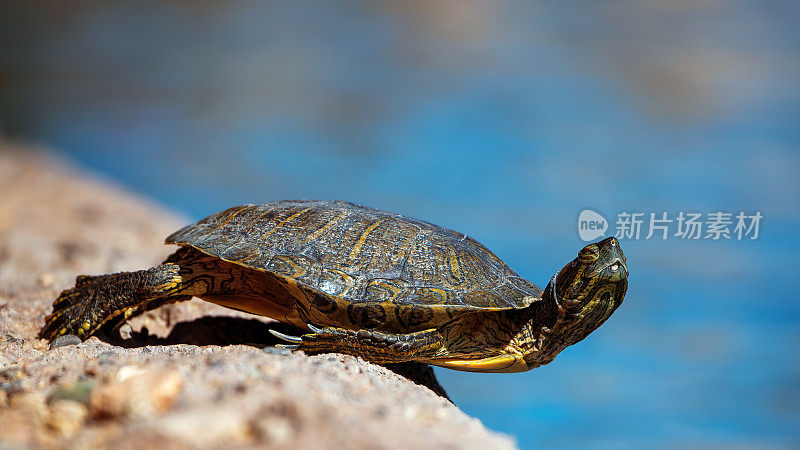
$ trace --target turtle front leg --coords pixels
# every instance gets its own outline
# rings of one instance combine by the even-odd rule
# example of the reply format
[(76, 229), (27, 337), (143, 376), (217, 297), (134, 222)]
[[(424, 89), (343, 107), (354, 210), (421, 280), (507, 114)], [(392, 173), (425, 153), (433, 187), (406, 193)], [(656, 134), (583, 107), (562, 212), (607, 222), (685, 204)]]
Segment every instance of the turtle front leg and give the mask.
[(46, 322), (39, 334), (41, 338), (52, 339), (65, 334), (74, 334), (83, 339), (87, 338), (108, 322), (118, 326), (129, 318), (166, 303), (191, 299), (195, 287), (200, 288), (200, 283), (187, 283), (183, 281), (180, 271), (181, 267), (176, 264), (167, 263), (150, 269), (133, 272), (127, 272), (98, 276), (77, 276), (75, 287), (63, 291), (53, 303), (53, 312), (46, 317)]
[(343, 353), (361, 357), (367, 360), (380, 364), (395, 363), (419, 360), (434, 356), (443, 347), (444, 342), (440, 333), (435, 330), (429, 330), (406, 334), (398, 334), (386, 333), (374, 330), (360, 330), (356, 331), (340, 328), (330, 327), (321, 329), (308, 325), (313, 332), (299, 337), (289, 336), (270, 329), (272, 334), (291, 343), (282, 347), (297, 350), (301, 350), (309, 354), (326, 353), (330, 352)]

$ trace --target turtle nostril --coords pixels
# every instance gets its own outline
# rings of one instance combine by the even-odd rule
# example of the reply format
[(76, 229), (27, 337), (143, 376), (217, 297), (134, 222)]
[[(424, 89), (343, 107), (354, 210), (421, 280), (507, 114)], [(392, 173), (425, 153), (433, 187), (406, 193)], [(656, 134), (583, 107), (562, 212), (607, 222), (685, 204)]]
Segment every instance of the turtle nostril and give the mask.
[(615, 272), (619, 270), (620, 266), (619, 263), (615, 263), (610, 267), (611, 269), (611, 270)]

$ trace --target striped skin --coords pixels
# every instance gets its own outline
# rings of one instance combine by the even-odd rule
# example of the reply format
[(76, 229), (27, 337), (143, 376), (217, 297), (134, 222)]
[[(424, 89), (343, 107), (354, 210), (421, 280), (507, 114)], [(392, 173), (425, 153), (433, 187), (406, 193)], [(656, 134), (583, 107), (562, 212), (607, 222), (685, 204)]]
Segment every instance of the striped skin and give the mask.
[(541, 298), (541, 289), (519, 276), (483, 245), (463, 234), (411, 218), (345, 202), (307, 201), (282, 201), (257, 205), (244, 205), (220, 212), (178, 231), (166, 239), (166, 243), (191, 247), (211, 256), (249, 268), (276, 275), (287, 290), (293, 290), (297, 299), (297, 314), (303, 322), (353, 329), (375, 329), (396, 333), (408, 333), (436, 327), (465, 312), (495, 311), (524, 308)]

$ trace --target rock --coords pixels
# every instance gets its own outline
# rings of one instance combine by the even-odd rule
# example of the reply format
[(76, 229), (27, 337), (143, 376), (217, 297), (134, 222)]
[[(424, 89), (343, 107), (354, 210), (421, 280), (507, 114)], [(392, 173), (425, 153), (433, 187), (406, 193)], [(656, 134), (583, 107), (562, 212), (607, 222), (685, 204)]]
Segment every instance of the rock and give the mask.
[(124, 366), (117, 373), (116, 377), (93, 390), (90, 395), (88, 404), (90, 413), (93, 418), (100, 419), (116, 418), (129, 416), (142, 417), (150, 417), (164, 412), (172, 406), (180, 393), (183, 382), (183, 378), (178, 371), (162, 370), (149, 371), (135, 366)]
[(50, 344), (49, 349), (51, 350), (55, 349), (55, 348), (80, 344), (82, 341), (78, 336), (71, 334), (67, 334), (59, 337), (53, 340)]
[(12, 397), (25, 392), (25, 388), (22, 379), (16, 379), (14, 380), (0, 383), (0, 389), (8, 396)]
[(244, 443), (250, 438), (250, 429), (240, 413), (232, 408), (212, 409), (204, 411), (186, 411), (164, 417), (157, 422), (153, 423), (153, 430), (181, 441), (186, 442), (195, 447), (228, 447)]
[(297, 433), (297, 424), (300, 420), (298, 410), (290, 403), (278, 403), (267, 406), (256, 413), (250, 425), (253, 431), (265, 445), (278, 447), (283, 446), (291, 440), (293, 434)]
[(37, 279), (37, 281), (38, 285), (42, 287), (50, 287), (52, 286), (54, 282), (54, 278), (52, 274), (50, 273), (41, 273)]
[(18, 409), (7, 408), (5, 409), (0, 409), (0, 448), (6, 449), (29, 448), (33, 448), (40, 447), (42, 443), (37, 432), (38, 423), (36, 417), (25, 411)]
[(138, 447), (199, 448), (218, 447), (345, 448), (513, 448), (513, 440), (490, 431), (434, 392), (409, 380), (428, 385), (432, 375), (426, 367), (394, 368), (397, 372), (348, 356), (336, 354), (313, 356), (258, 347), (273, 343), (263, 319), (196, 300), (167, 305), (133, 320), (119, 335), (90, 338), (81, 344), (49, 351), (49, 343), (36, 337), (59, 291), (73, 286), (76, 275), (92, 275), (145, 268), (160, 263), (173, 249), (163, 246), (163, 238), (188, 222), (138, 197), (90, 177), (44, 153), (25, 148), (21, 151), (0, 139), (0, 388), (0, 448), (129, 448)]
[(84, 404), (88, 403), (90, 395), (96, 385), (96, 381), (91, 379), (85, 379), (76, 382), (60, 386), (52, 393), (48, 400), (52, 402), (62, 400), (68, 400)]
[(10, 397), (9, 406), (18, 409), (32, 413), (38, 413), (44, 410), (45, 406), (46, 397), (43, 393), (37, 392), (33, 392), (29, 393), (24, 393)]
[(78, 402), (70, 400), (57, 400), (51, 403), (45, 417), (44, 422), (46, 426), (54, 432), (58, 437), (65, 438), (71, 437), (79, 431), (83, 424), (87, 416), (87, 410), (86, 406)]
[(21, 369), (17, 366), (12, 366), (0, 371), (0, 377), (5, 381), (12, 381), (16, 380), (21, 379), (24, 375)]
[(288, 349), (271, 346), (267, 346), (263, 348), (263, 351), (268, 354), (282, 356), (287, 356), (292, 354), (292, 351)]
[(104, 351), (96, 356), (98, 360), (102, 363), (109, 363), (113, 360), (118, 357), (118, 353), (116, 351), (110, 350), (106, 350), (108, 351)]
[(21, 339), (14, 336), (10, 334), (6, 334), (5, 336), (5, 340), (6, 344), (17, 345), (24, 345), (24, 339)]

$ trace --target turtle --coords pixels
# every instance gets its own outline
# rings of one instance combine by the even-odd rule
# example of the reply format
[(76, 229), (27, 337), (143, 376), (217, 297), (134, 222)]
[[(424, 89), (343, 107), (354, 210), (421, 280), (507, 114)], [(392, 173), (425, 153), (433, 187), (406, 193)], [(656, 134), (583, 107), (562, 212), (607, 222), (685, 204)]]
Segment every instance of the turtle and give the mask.
[(352, 355), (380, 364), (415, 362), (459, 370), (481, 372), (522, 372), (550, 362), (563, 349), (580, 341), (606, 321), (622, 302), (627, 290), (628, 264), (618, 241), (613, 236), (585, 246), (572, 261), (554, 274), (544, 290), (522, 277), (487, 248), (468, 235), (413, 218), (343, 201), (288, 200), (238, 206), (213, 214), (168, 236), (165, 243), (179, 246), (161, 265), (143, 270), (95, 276), (77, 275), (74, 287), (63, 291), (55, 300), (39, 336), (51, 340), (69, 333), (86, 340), (100, 329), (115, 329), (132, 317), (163, 305), (196, 298), (241, 311), (266, 316), (302, 329), (298, 336), (268, 330), (286, 342), (283, 347), (311, 354), (338, 352)]

